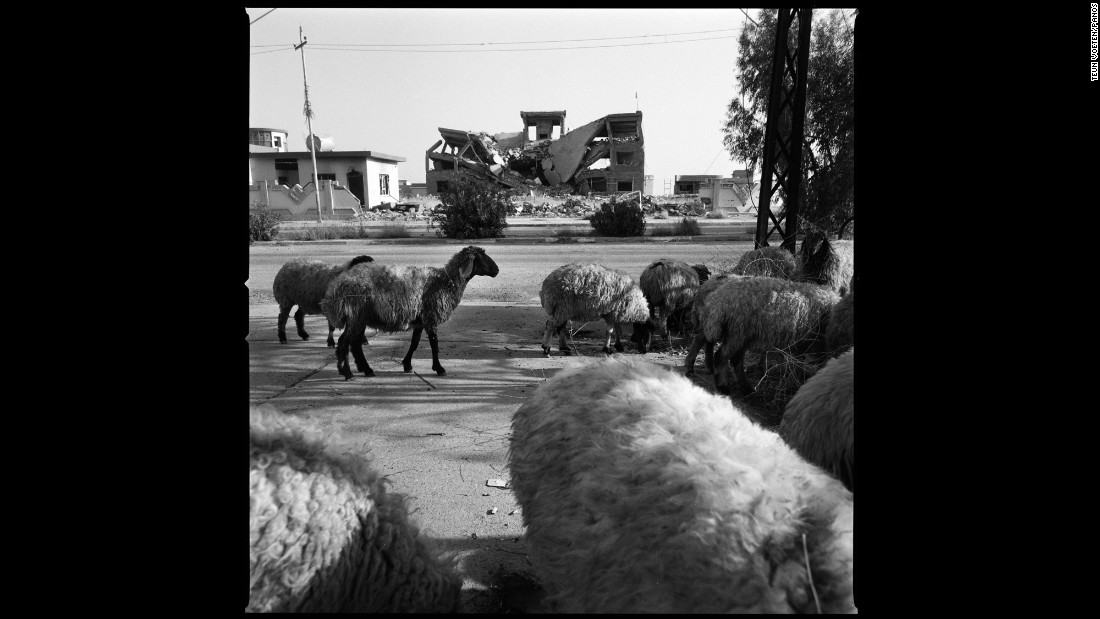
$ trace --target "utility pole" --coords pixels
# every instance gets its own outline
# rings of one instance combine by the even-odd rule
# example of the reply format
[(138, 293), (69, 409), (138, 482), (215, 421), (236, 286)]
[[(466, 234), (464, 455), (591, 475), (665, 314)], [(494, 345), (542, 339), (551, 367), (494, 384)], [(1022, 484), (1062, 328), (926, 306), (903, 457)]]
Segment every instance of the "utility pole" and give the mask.
[[(805, 115), (805, 97), (812, 12), (809, 8), (796, 9), (780, 8), (773, 57), (770, 93), (763, 152), (763, 164), (754, 248), (766, 247), (771, 232), (778, 231), (782, 239), (782, 246), (795, 253), (802, 167), (803, 130)], [(782, 186), (787, 192), (786, 208), (782, 218), (776, 218), (770, 207), (773, 195)], [(798, 21), (798, 39), (797, 48), (792, 56), (788, 42), (790, 27), (796, 17)], [(790, 89), (784, 84), (785, 76), (789, 76)], [(769, 231), (769, 219), (775, 224)], [(785, 226), (781, 225), (781, 219), (786, 219)], [(772, 179), (773, 173), (776, 177), (774, 187)]]
[(308, 95), (308, 83), (306, 77), (306, 67), (304, 57), (304, 47), (307, 42), (302, 34), (302, 29), (300, 25), (300, 44), (294, 47), (295, 50), (301, 49), (302, 53), (303, 75), (303, 79), (305, 87), (305, 98), (304, 113), (307, 119), (307, 124), (309, 132), (309, 144), (307, 144), (311, 153), (313, 168), (313, 181), (315, 189), (315, 196), (317, 205), (318, 223), (322, 223), (321, 210), (320, 191), (318, 177), (316, 157), (316, 150), (319, 146), (317, 142), (314, 138), (311, 121), (313, 114), (310, 105)]

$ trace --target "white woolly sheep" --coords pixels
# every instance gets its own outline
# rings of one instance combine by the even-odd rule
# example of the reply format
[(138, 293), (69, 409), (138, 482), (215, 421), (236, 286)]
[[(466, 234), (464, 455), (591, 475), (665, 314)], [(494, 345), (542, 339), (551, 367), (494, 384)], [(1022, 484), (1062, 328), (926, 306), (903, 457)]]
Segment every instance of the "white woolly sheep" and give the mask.
[(410, 520), (403, 495), (386, 492), (383, 479), (364, 456), (340, 449), (337, 440), (304, 420), (263, 407), (250, 410), (250, 587), (246, 612), (456, 612), (459, 606), (462, 581), (452, 559), (445, 559)]
[(635, 323), (631, 339), (638, 345), (639, 352), (646, 353), (651, 343), (653, 331), (663, 331), (667, 342), (672, 342), (668, 322), (674, 313), (689, 308), (694, 301), (696, 292), (700, 284), (700, 271), (684, 262), (668, 258), (662, 258), (650, 264), (642, 273), (639, 279), (639, 285), (648, 303), (650, 314), (648, 321)]
[(563, 370), (544, 383), (513, 416), (509, 460), (512, 489), (522, 510), (528, 554), (552, 601), (565, 613), (760, 613), (853, 612), (853, 497), (842, 484), (802, 458), (775, 433), (758, 426), (723, 397), (709, 393), (681, 375), (642, 360), (618, 358)]
[(815, 229), (806, 236), (801, 247), (799, 256), (800, 264), (799, 280), (826, 286), (835, 290), (843, 296), (850, 287), (854, 272), (854, 242), (849, 240), (830, 240), (824, 232)]
[(802, 385), (786, 406), (779, 431), (784, 440), (805, 459), (829, 472), (843, 483), (849, 490), (854, 491), (854, 346), (839, 357), (830, 361)]
[[(276, 274), (273, 285), (273, 294), (280, 308), (278, 319), (278, 337), (280, 343), (287, 343), (285, 328), (291, 308), (297, 304), (299, 310), (294, 314), (298, 335), (304, 340), (308, 340), (309, 336), (304, 327), (304, 316), (323, 314), (321, 303), (330, 282), (337, 276), (356, 264), (374, 261), (370, 256), (361, 255), (344, 264), (334, 265), (319, 260), (303, 259), (296, 259), (286, 263)], [(327, 344), (330, 348), (335, 346), (333, 335), (335, 328), (330, 320)]]
[(345, 327), (336, 350), (338, 371), (349, 381), (353, 376), (346, 357), (350, 346), (357, 369), (369, 377), (375, 375), (367, 362), (362, 349), (366, 328), (389, 332), (413, 329), (411, 344), (403, 360), (403, 371), (412, 372), (412, 355), (418, 346), (422, 331), (427, 331), (433, 362), (432, 368), (439, 376), (446, 373), (438, 358), (437, 327), (448, 320), (460, 302), (466, 286), (472, 277), (482, 275), (496, 277), (499, 268), (481, 247), (469, 246), (456, 253), (443, 267), (417, 267), (371, 264), (357, 265), (334, 279), (327, 292), (322, 306), (331, 324)]
[(747, 276), (762, 276), (775, 277), (783, 279), (794, 279), (798, 272), (798, 262), (793, 253), (780, 246), (765, 246), (750, 251), (743, 254), (733, 271), (735, 274)]
[(833, 308), (825, 334), (826, 348), (835, 357), (854, 345), (854, 281), (847, 292)]
[(551, 333), (557, 333), (559, 340), (559, 348), (566, 356), (573, 353), (566, 340), (569, 321), (589, 321), (603, 319), (607, 326), (607, 337), (603, 352), (612, 355), (611, 342), (614, 335), (616, 351), (623, 351), (621, 340), (622, 322), (641, 322), (649, 319), (649, 307), (641, 290), (629, 275), (597, 264), (580, 265), (575, 263), (558, 267), (545, 278), (540, 289), (541, 305), (549, 318), (546, 322), (542, 344), (544, 354), (549, 357)]
[(787, 349), (797, 355), (824, 351), (824, 333), (828, 324), (829, 314), (840, 298), (836, 291), (813, 284), (768, 277), (747, 277), (730, 281), (713, 292), (707, 302), (710, 309), (704, 324), (704, 336), (708, 342), (722, 342), (722, 347), (714, 356), (714, 367), (719, 369), (714, 375), (716, 389), (723, 393), (728, 392), (726, 364), (732, 362), (738, 382), (744, 392), (750, 393), (754, 390), (744, 373), (744, 354), (751, 349), (765, 354), (772, 349)]

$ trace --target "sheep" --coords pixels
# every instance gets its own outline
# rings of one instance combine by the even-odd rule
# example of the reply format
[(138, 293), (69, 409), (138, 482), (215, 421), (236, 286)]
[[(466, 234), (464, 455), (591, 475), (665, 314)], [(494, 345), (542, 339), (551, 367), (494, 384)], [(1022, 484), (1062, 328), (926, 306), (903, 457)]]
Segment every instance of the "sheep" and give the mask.
[(412, 372), (412, 355), (418, 346), (422, 331), (427, 331), (433, 361), (432, 368), (438, 376), (447, 374), (438, 357), (437, 327), (449, 319), (460, 302), (466, 286), (472, 277), (482, 275), (496, 277), (499, 271), (498, 266), (479, 246), (468, 246), (455, 254), (443, 267), (417, 267), (371, 264), (358, 265), (337, 276), (329, 286), (322, 304), (330, 323), (345, 327), (336, 350), (338, 372), (349, 381), (353, 376), (346, 358), (350, 347), (358, 369), (368, 377), (375, 375), (366, 360), (362, 348), (366, 327), (389, 332), (413, 330), (411, 344), (402, 362), (405, 373)]
[(649, 307), (642, 291), (628, 274), (596, 264), (583, 264), (572, 263), (557, 268), (543, 280), (540, 291), (540, 302), (548, 317), (545, 325), (542, 347), (544, 354), (549, 358), (551, 333), (557, 333), (559, 340), (559, 349), (566, 355), (571, 355), (573, 351), (566, 342), (566, 331), (571, 320), (590, 321), (603, 318), (608, 328), (606, 341), (603, 350), (606, 354), (612, 354), (611, 343), (614, 334), (615, 349), (621, 352), (624, 348), (621, 340), (622, 322), (641, 322), (649, 319)]
[(805, 459), (829, 472), (854, 493), (854, 346), (839, 357), (830, 361), (801, 386), (785, 408), (779, 431), (780, 436)]
[(795, 279), (798, 273), (798, 263), (794, 255), (789, 251), (781, 246), (764, 246), (744, 253), (734, 269), (734, 274), (749, 276), (766, 276), (784, 279)]
[(699, 286), (691, 312), (693, 329), (693, 340), (690, 345), (685, 360), (685, 375), (690, 376), (694, 374), (694, 368), (699, 350), (704, 348), (704, 356), (706, 369), (713, 373), (713, 357), (714, 343), (707, 341), (703, 330), (710, 308), (707, 301), (711, 294), (731, 278), (736, 279), (743, 277), (735, 274), (721, 273)]
[(385, 491), (384, 480), (366, 457), (340, 448), (338, 438), (301, 419), (264, 406), (250, 409), (250, 587), (246, 612), (455, 612), (459, 609), (462, 579), (455, 566), (454, 557), (436, 553), (435, 547), (409, 518), (405, 497)]
[(664, 330), (666, 340), (670, 342), (671, 338), (668, 322), (674, 312), (686, 310), (693, 303), (696, 291), (700, 284), (700, 271), (682, 261), (666, 258), (662, 258), (650, 264), (642, 273), (639, 279), (639, 285), (648, 303), (650, 310), (649, 320), (635, 324), (631, 339), (637, 344), (640, 353), (646, 353), (651, 343), (653, 331)]
[[(338, 275), (355, 265), (374, 261), (370, 256), (360, 255), (345, 264), (333, 265), (319, 260), (303, 259), (295, 259), (283, 265), (275, 276), (273, 287), (273, 294), (280, 308), (278, 319), (278, 341), (283, 344), (287, 343), (285, 328), (291, 308), (297, 304), (298, 309), (294, 316), (299, 337), (304, 340), (308, 340), (309, 336), (304, 327), (304, 314), (316, 315), (324, 313), (320, 306), (329, 283)], [(335, 328), (330, 320), (327, 342), (328, 347), (335, 347), (333, 335)]]
[(755, 424), (724, 397), (714, 395), (679, 374), (637, 358), (614, 358), (559, 371), (513, 414), (509, 452), (510, 481), (522, 512), (528, 554), (551, 599), (565, 613), (730, 613), (853, 612), (853, 497), (842, 484), (800, 457), (774, 433)]
[(834, 289), (843, 296), (850, 286), (854, 273), (854, 243), (849, 240), (830, 240), (824, 232), (815, 230), (806, 235), (800, 250), (800, 280), (827, 286)]
[(835, 357), (854, 345), (854, 280), (846, 293), (833, 308), (825, 334), (826, 348)]
[(835, 290), (814, 284), (769, 277), (747, 277), (730, 281), (713, 292), (707, 302), (710, 309), (703, 328), (706, 341), (721, 342), (723, 347), (714, 356), (714, 367), (722, 369), (714, 374), (716, 390), (728, 393), (726, 363), (732, 362), (739, 385), (746, 394), (755, 390), (745, 377), (743, 360), (746, 351), (755, 350), (765, 353), (772, 349), (790, 349), (795, 355), (821, 352), (824, 347), (824, 333), (827, 327), (829, 314), (840, 298)]

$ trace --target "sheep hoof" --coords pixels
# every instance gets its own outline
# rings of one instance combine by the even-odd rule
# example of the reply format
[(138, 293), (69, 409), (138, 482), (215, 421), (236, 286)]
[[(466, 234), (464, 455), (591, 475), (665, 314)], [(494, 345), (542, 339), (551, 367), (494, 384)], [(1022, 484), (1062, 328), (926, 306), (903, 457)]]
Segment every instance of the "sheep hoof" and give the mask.
[(624, 351), (625, 347), (621, 342), (617, 342), (614, 346), (617, 351), (622, 352)]
[(550, 356), (550, 348), (548, 347), (542, 347), (543, 352), (545, 357), (549, 358)]
[(613, 352), (611, 348), (607, 347), (603, 348), (603, 352), (609, 356), (613, 356)]
[(302, 340), (307, 340), (309, 339), (309, 335), (304, 333), (301, 333), (299, 334)]
[(688, 377), (691, 377), (695, 375), (695, 373), (693, 369), (690, 369), (686, 370), (684, 375)]
[(287, 342), (287, 340), (285, 337), (281, 337), (279, 340), (279, 343), (284, 344), (288, 343)]
[(363, 373), (365, 377), (372, 377), (376, 375), (373, 371), (373, 370), (367, 369), (369, 370), (361, 370)]
[(646, 347), (644, 346), (640, 346), (639, 345), (638, 350), (640, 354), (645, 354), (648, 352)]
[(728, 385), (722, 385), (716, 384), (714, 388), (717, 393), (726, 394), (728, 395), (730, 393)]
[(573, 352), (572, 350), (568, 349), (562, 349), (562, 354), (566, 356), (572, 356)]
[(441, 376), (446, 374), (446, 370), (444, 368), (440, 367), (438, 368), (434, 368), (437, 375)]
[(331, 339), (326, 342), (328, 347), (333, 348), (335, 347), (335, 342)]

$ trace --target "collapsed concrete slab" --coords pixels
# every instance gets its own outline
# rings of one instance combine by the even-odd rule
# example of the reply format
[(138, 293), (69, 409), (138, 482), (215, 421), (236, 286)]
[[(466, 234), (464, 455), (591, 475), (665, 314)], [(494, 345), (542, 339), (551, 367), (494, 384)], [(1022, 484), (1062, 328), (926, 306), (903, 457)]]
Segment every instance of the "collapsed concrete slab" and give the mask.
[[(549, 186), (571, 193), (613, 193), (642, 190), (644, 185), (644, 141), (641, 128), (642, 113), (610, 114), (570, 132), (564, 127), (566, 111), (520, 112), (525, 127), (522, 132), (489, 134), (439, 128), (441, 139), (426, 151), (425, 164), (427, 192), (437, 195), (447, 189), (447, 184), (462, 171), (513, 188), (525, 186)], [(560, 137), (555, 136), (559, 127)]]

